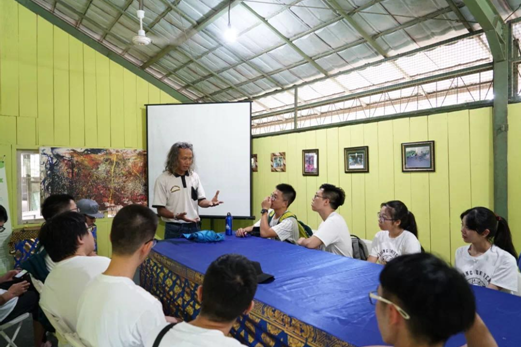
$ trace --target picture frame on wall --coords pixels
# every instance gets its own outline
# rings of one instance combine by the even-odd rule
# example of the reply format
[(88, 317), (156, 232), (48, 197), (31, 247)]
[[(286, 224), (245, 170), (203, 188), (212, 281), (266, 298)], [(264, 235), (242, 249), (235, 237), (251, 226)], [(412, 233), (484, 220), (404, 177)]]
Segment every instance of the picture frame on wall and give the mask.
[(308, 150), (302, 150), (302, 172), (303, 176), (319, 176), (319, 149), (310, 149)]
[(271, 172), (286, 172), (285, 152), (274, 152), (276, 153), (271, 153)]
[(344, 159), (345, 173), (369, 173), (369, 155), (368, 146), (360, 146), (358, 147), (354, 147), (344, 148)]
[(424, 141), (420, 142), (402, 143), (402, 172), (435, 172), (435, 148), (434, 141)]
[(258, 172), (258, 165), (257, 154), (253, 154), (251, 158), (251, 166), (252, 172)]

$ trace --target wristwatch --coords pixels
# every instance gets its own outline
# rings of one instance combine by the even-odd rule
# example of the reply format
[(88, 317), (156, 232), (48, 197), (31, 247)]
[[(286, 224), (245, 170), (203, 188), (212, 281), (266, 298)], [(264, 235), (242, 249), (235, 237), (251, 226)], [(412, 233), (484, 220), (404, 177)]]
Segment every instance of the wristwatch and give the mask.
[(260, 213), (261, 213), (261, 217), (264, 213), (268, 213), (268, 209), (262, 209)]

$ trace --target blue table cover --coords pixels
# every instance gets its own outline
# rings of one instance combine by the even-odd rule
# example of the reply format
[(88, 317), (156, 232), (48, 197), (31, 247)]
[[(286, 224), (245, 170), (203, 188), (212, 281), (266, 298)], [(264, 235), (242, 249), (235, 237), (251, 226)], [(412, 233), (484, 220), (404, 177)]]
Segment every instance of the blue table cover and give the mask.
[[(283, 342), (270, 345), (342, 345), (339, 341), (345, 341), (345, 345), (361, 346), (383, 344), (378, 328), (373, 306), (368, 299), (368, 291), (376, 290), (381, 266), (363, 261), (347, 258), (321, 251), (311, 250), (286, 243), (253, 237), (241, 238), (227, 235), (224, 242), (203, 244), (177, 239), (160, 242), (154, 249), (151, 258), (168, 260), (166, 266), (171, 271), (186, 268), (187, 288), (177, 290), (193, 290), (196, 286), (192, 282), (201, 282), (204, 274), (210, 263), (221, 255), (229, 253), (241, 254), (252, 260), (260, 262), (264, 272), (276, 276), (273, 283), (258, 285), (255, 301), (265, 306), (259, 316), (266, 315), (266, 319), (271, 321), (279, 319), (286, 322), (277, 327), (283, 330), (289, 320), (294, 319), (304, 324), (298, 325), (300, 331), (288, 331), (288, 338)], [(474, 287), (479, 313), (501, 347), (521, 347), (521, 298), (484, 288)], [(170, 285), (168, 277), (161, 273), (162, 286), (152, 282), (151, 276), (149, 259), (142, 269), (142, 283), (145, 288), (161, 298), (162, 287)], [(462, 334), (449, 339), (446, 346), (461, 346), (465, 341)], [(302, 336), (313, 336), (306, 343), (302, 344)], [(250, 338), (251, 345), (255, 345), (260, 341)], [(300, 340), (292, 340), (292, 336), (298, 336), (301, 332)], [(192, 306), (189, 310), (192, 315), (196, 313)], [(254, 321), (261, 325), (263, 319)], [(185, 300), (194, 300), (187, 297), (185, 292)], [(276, 328), (268, 327), (268, 331)]]

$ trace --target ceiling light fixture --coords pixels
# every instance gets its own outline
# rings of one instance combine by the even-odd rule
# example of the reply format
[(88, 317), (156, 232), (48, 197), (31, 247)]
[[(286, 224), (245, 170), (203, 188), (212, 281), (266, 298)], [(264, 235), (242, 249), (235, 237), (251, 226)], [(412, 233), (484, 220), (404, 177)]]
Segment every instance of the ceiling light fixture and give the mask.
[(230, 15), (231, 9), (231, 4), (233, 0), (230, 0), (228, 8), (228, 23), (227, 28), (224, 33), (224, 36), (225, 40), (231, 43), (235, 42), (237, 37), (237, 35), (236, 31), (231, 25), (231, 19)]

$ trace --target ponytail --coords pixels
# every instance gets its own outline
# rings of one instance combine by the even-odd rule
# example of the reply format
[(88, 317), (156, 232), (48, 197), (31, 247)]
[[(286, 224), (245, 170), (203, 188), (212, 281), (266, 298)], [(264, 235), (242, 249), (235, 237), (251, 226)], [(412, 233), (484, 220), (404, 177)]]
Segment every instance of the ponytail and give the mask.
[(484, 207), (475, 207), (463, 212), (460, 217), (462, 221), (465, 216), (466, 218), (466, 223), (465, 227), (476, 232), (481, 235), (488, 229), (489, 231), (487, 238), (491, 243), (511, 254), (517, 260), (519, 256), (516, 251), (512, 241), (512, 236), (507, 221), (503, 218), (494, 214), (492, 211)]
[(400, 220), (400, 228), (406, 230), (410, 232), (418, 239), (418, 230), (417, 225), (414, 214), (408, 210), (407, 206), (402, 202), (397, 200), (381, 203), (381, 207), (386, 207), (390, 209), (391, 216), (395, 221)]
[(498, 216), (497, 230), (493, 240), (493, 244), (501, 248), (507, 252), (513, 255), (516, 260), (518, 259), (519, 255), (516, 251), (512, 241), (512, 237), (510, 229), (507, 222), (504, 218)]

